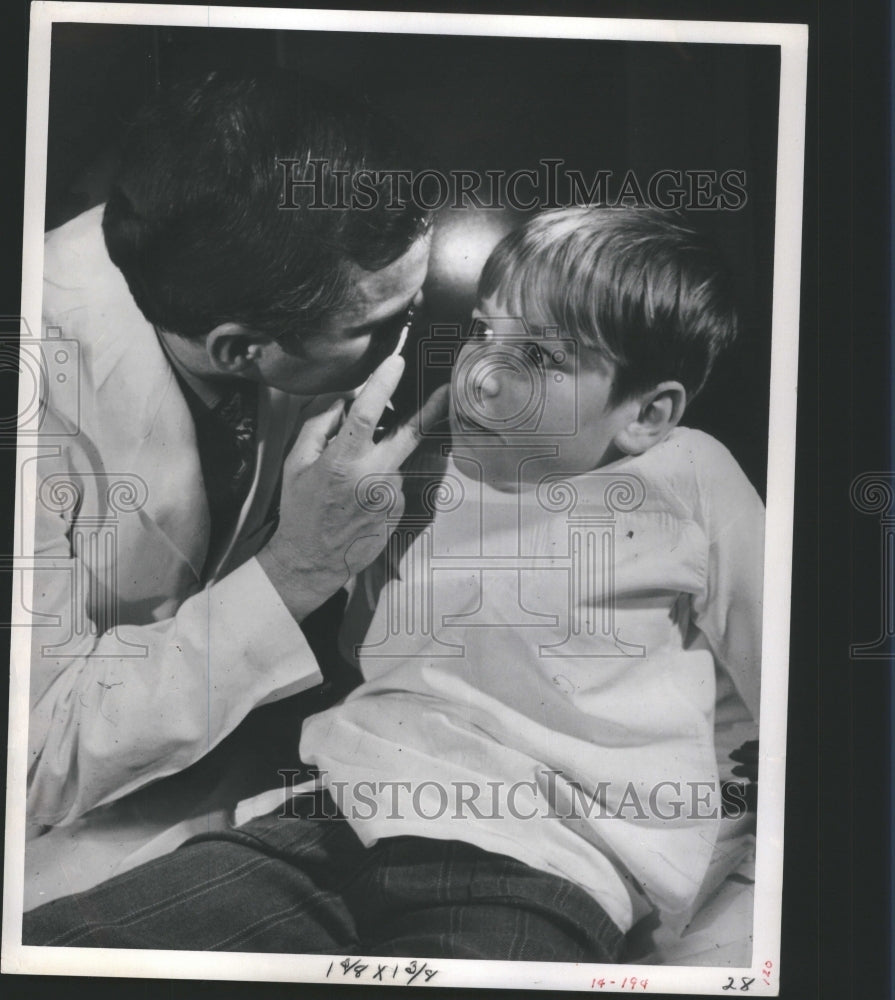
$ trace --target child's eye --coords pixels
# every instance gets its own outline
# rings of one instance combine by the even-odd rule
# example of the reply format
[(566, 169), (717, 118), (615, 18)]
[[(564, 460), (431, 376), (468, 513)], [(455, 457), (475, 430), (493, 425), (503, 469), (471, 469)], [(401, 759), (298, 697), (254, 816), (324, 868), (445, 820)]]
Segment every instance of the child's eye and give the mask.
[(491, 331), (490, 325), (484, 320), (480, 318), (475, 318), (471, 326), (469, 336), (469, 341), (483, 341), (487, 339), (487, 336)]
[(524, 353), (534, 364), (540, 368), (544, 368), (544, 355), (539, 345), (535, 343), (528, 343), (523, 346)]

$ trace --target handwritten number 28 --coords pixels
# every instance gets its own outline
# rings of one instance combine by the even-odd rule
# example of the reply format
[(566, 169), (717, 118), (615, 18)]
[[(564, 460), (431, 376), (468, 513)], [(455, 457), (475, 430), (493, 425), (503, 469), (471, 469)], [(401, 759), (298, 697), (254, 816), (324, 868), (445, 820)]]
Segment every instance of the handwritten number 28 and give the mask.
[[(748, 992), (751, 986), (754, 982), (756, 978), (741, 977), (741, 984), (738, 991), (744, 992)], [(728, 977), (728, 982), (722, 988), (722, 990), (736, 990), (737, 988), (733, 977)]]

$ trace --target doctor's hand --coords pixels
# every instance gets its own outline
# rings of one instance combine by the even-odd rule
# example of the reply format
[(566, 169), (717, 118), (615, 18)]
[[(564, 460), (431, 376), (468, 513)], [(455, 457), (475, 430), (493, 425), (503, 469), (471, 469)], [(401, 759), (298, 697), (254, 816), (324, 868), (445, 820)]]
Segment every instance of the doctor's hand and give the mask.
[(393, 503), (380, 503), (374, 488), (367, 497), (361, 480), (371, 476), (389, 477), (389, 485), (397, 482), (397, 470), (418, 445), (425, 431), (447, 415), (448, 386), (438, 389), (412, 418), (379, 443), (374, 443), (373, 433), (404, 371), (403, 358), (392, 355), (377, 368), (344, 417), (344, 401), (339, 400), (328, 409), (306, 421), (284, 465), (279, 522), (275, 532), (256, 557), (298, 623), (380, 555), (403, 510), (403, 495), (397, 490)]

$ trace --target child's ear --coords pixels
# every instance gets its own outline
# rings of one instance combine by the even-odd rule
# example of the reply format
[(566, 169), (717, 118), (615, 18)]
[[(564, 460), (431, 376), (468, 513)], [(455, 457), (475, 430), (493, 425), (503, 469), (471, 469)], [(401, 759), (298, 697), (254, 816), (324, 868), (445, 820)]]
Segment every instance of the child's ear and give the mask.
[(634, 455), (641, 454), (660, 441), (678, 424), (684, 412), (687, 400), (686, 391), (682, 384), (676, 381), (666, 381), (659, 384), (635, 398), (638, 405), (636, 413), (632, 419), (625, 423), (615, 436), (614, 443), (623, 453)]

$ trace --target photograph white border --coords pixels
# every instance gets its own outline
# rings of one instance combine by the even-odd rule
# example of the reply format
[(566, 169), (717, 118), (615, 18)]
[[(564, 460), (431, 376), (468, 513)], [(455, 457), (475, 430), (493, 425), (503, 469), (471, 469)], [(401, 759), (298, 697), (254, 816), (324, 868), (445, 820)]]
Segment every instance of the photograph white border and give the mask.
[[(772, 996), (779, 992), (785, 766), (795, 452), (796, 398), (808, 31), (807, 25), (734, 22), (604, 19), (597, 18), (274, 9), (82, 3), (35, 3), (32, 7), (29, 54), (22, 315), (33, 335), (40, 329), (51, 29), (54, 22), (530, 37), (779, 45), (781, 57), (777, 168), (765, 564), (764, 601), (760, 750), (761, 802), (758, 813), (753, 966), (747, 969), (631, 965), (628, 975), (649, 980), (649, 992), (721, 994), (729, 976), (755, 976), (752, 992)], [(324, 982), (333, 957), (36, 947), (21, 945), (21, 921), (24, 881), (26, 753), (30, 648), (22, 590), (24, 573), (14, 573), (4, 898), (2, 942), (4, 973)], [(620, 980), (628, 970), (625, 966), (569, 965), (438, 960), (438, 986), (586, 990), (600, 975)], [(33, 551), (34, 468), (35, 441), (19, 438), (15, 554)], [(774, 963), (769, 985), (758, 975), (766, 960)], [(19, 403), (27, 406), (23, 382)]]

